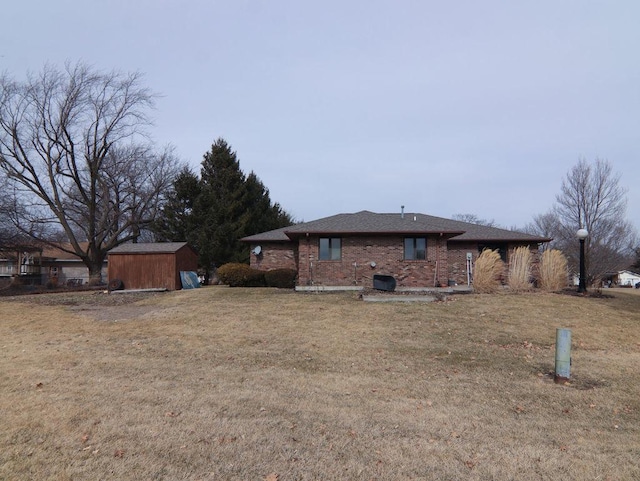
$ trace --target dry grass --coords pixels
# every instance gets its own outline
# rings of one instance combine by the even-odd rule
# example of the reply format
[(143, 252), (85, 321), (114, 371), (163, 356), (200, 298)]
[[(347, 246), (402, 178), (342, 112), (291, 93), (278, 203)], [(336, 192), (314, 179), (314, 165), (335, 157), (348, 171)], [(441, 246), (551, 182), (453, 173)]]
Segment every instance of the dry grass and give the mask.
[(554, 249), (543, 252), (541, 258), (539, 268), (539, 283), (541, 289), (549, 291), (558, 291), (565, 288), (568, 284), (568, 276), (567, 259), (561, 251)]
[(527, 245), (515, 248), (510, 257), (509, 268), (509, 286), (512, 291), (517, 292), (521, 292), (529, 290), (532, 288), (532, 284), (531, 280), (532, 276), (532, 256), (531, 251)]
[(501, 279), (505, 268), (504, 263), (501, 259), (497, 250), (485, 249), (476, 260), (474, 267), (473, 280), (473, 284), (474, 290), (478, 293), (495, 293), (501, 287)]
[[(364, 303), (351, 294), (306, 295), (267, 289), (206, 288), (160, 295), (128, 304), (110, 305), (117, 296), (41, 296), (0, 300), (0, 480), (285, 480), (410, 479), (525, 480), (640, 480), (640, 296), (637, 290), (610, 290), (616, 297), (596, 299), (542, 293), (458, 296), (439, 303)], [(556, 327), (573, 329), (573, 371), (570, 385), (555, 385), (552, 380)]]

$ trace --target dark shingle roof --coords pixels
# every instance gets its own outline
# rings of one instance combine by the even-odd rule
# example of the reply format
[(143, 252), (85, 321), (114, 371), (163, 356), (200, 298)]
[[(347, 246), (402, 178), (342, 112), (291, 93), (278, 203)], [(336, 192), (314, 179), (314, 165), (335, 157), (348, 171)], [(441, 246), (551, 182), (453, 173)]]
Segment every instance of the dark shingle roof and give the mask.
[(281, 228), (265, 232), (242, 238), (241, 241), (254, 243), (257, 242), (286, 242), (292, 240), (284, 232), (293, 226), (289, 226), (287, 227)]
[(357, 213), (347, 214), (340, 214), (301, 224), (293, 225), (285, 231), (289, 237), (294, 237), (308, 233), (319, 234), (387, 234), (439, 233), (458, 234), (465, 232), (457, 226), (447, 224), (446, 220), (421, 214), (380, 214), (367, 211), (362, 211)]
[[(56, 246), (47, 245), (43, 247), (42, 256), (44, 258), (52, 259), (60, 261), (62, 260), (69, 261), (76, 261), (81, 262), (81, 259), (75, 253), (67, 252), (73, 250), (71, 244), (66, 243), (62, 243)], [(88, 244), (87, 242), (80, 242), (80, 248), (85, 251), (87, 250)]]
[(161, 242), (157, 243), (133, 243), (123, 244), (114, 248), (109, 251), (109, 254), (116, 253), (140, 254), (147, 253), (174, 253), (188, 244), (185, 242)]
[(454, 241), (513, 241), (539, 243), (549, 241), (550, 239), (514, 231), (468, 223), (429, 215), (405, 213), (380, 214), (367, 211), (362, 211), (356, 213), (340, 214), (271, 231), (266, 232), (243, 238), (243, 242), (284, 242), (307, 234), (322, 235), (359, 235), (374, 234), (383, 235), (398, 234), (402, 235), (421, 234), (442, 234)]

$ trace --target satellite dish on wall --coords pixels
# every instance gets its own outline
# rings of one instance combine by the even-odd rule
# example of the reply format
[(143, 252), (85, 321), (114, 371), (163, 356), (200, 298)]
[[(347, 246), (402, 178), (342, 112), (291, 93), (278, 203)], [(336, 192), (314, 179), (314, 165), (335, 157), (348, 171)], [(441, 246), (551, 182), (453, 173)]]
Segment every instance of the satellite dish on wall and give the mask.
[(252, 252), (253, 252), (253, 254), (257, 256), (261, 254), (262, 250), (261, 245), (260, 247), (259, 245), (255, 247)]

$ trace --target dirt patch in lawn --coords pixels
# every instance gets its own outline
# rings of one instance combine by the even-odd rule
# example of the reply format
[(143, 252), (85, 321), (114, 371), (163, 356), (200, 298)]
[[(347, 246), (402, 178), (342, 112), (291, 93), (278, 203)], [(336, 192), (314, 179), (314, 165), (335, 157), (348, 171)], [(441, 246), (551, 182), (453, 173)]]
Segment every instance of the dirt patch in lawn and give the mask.
[(94, 290), (69, 291), (54, 293), (45, 293), (4, 297), (3, 301), (13, 301), (32, 306), (64, 306), (72, 313), (81, 315), (86, 318), (103, 321), (122, 321), (140, 318), (159, 309), (158, 304), (153, 302), (166, 293), (162, 292), (143, 292), (111, 294), (105, 290)]
[(69, 309), (73, 312), (92, 319), (100, 321), (124, 321), (143, 318), (144, 316), (159, 309), (149, 305), (114, 305), (97, 307), (93, 306), (82, 305), (78, 306), (74, 306)]

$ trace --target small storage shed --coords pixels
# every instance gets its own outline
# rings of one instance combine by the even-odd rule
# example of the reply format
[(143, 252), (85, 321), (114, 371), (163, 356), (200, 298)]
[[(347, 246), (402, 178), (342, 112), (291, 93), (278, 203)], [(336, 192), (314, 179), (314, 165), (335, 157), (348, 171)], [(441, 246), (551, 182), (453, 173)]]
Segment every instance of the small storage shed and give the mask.
[(165, 288), (169, 290), (176, 290), (181, 289), (180, 271), (197, 271), (197, 253), (185, 242), (167, 242), (165, 243), (134, 243), (121, 245), (111, 250), (108, 255), (108, 269), (109, 285), (113, 286), (121, 284), (124, 289), (142, 289)]

